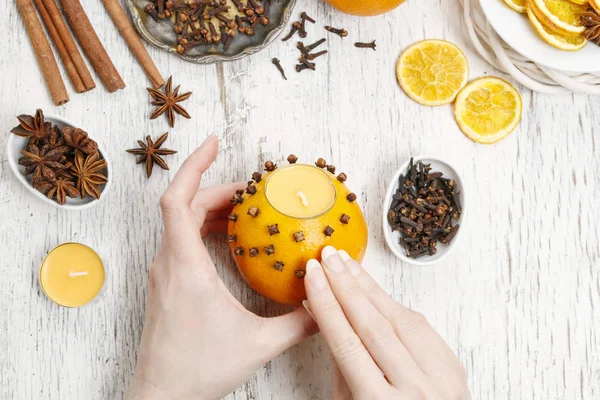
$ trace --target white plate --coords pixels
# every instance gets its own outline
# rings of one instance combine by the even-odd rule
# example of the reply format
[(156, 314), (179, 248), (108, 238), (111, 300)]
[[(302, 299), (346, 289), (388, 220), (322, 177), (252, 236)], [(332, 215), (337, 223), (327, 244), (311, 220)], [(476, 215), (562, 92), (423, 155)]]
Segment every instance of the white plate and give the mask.
[(406, 174), (409, 166), (410, 160), (406, 161), (394, 175), (388, 187), (384, 203), (382, 207), (383, 211), (382, 217), (384, 234), (386, 242), (391, 251), (399, 258), (404, 261), (411, 264), (421, 266), (429, 266), (441, 262), (448, 257), (457, 244), (462, 232), (465, 228), (464, 224), (467, 208), (465, 202), (465, 187), (462, 180), (457, 172), (449, 163), (434, 157), (424, 155), (414, 157), (414, 164), (421, 160), (427, 164), (431, 164), (432, 172), (442, 172), (444, 177), (455, 180), (457, 188), (459, 192), (459, 199), (462, 208), (462, 212), (458, 220), (453, 222), (461, 225), (453, 240), (448, 244), (438, 243), (437, 252), (431, 256), (426, 256), (416, 259), (407, 257), (405, 250), (399, 243), (401, 237), (400, 232), (392, 230), (387, 218), (387, 214), (391, 204), (392, 198), (399, 186), (399, 178), (401, 174)]
[(500, 0), (479, 0), (482, 9), (492, 27), (505, 42), (520, 54), (543, 66), (560, 70), (580, 73), (600, 71), (600, 47), (592, 43), (588, 43), (582, 50), (575, 52), (564, 51), (553, 47), (540, 38), (525, 14), (520, 14), (510, 9)]
[[(32, 187), (31, 180), (31, 176), (24, 176), (24, 167), (18, 164), (18, 160), (22, 155), (19, 151), (25, 148), (28, 139), (14, 134), (10, 133), (7, 148), (8, 161), (12, 171), (19, 181), (34, 195), (46, 203), (62, 209), (71, 210), (83, 210), (99, 204), (107, 195), (112, 183), (112, 174), (111, 163), (106, 153), (99, 143), (98, 150), (107, 163), (107, 174), (108, 182), (101, 186), (101, 195), (99, 201), (88, 195), (85, 199), (78, 198), (67, 198), (66, 203), (62, 205), (49, 198), (42, 193)], [(61, 128), (65, 126), (76, 127), (71, 122), (59, 116), (49, 114), (45, 114), (45, 120), (51, 122)]]

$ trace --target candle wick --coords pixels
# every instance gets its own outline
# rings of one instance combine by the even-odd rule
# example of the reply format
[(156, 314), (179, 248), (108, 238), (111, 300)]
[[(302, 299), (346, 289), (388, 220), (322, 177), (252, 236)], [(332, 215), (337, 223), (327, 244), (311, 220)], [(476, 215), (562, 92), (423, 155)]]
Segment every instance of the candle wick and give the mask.
[(69, 272), (69, 277), (73, 278), (74, 277), (86, 276), (88, 275), (88, 271), (84, 271), (80, 272)]
[(302, 203), (305, 207), (308, 207), (309, 204), (307, 199), (305, 195), (302, 191), (300, 191), (297, 193), (297, 197), (299, 197)]

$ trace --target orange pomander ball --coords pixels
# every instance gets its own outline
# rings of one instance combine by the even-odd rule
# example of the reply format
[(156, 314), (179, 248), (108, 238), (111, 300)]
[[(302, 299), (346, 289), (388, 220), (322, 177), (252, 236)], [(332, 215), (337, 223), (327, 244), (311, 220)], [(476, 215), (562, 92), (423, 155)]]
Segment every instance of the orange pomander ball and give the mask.
[[(299, 305), (306, 297), (304, 285), (305, 267), (309, 259), (320, 259), (321, 250), (328, 245), (347, 251), (354, 259), (362, 261), (365, 253), (368, 239), (368, 233), (366, 221), (356, 201), (356, 196), (345, 186), (346, 175), (342, 173), (336, 176), (332, 166), (321, 165), (325, 161), (320, 159), (317, 167), (299, 164), (278, 168), (270, 161), (265, 164), (267, 172), (263, 174), (255, 173), (246, 190), (237, 192), (232, 199), (234, 206), (229, 222), (227, 240), (236, 263), (243, 277), (252, 288), (266, 297), (278, 302), (291, 305)], [(326, 210), (313, 217), (296, 217), (283, 214), (271, 204), (277, 204), (267, 189), (270, 179), (277, 174), (294, 167), (310, 168), (318, 170), (317, 177), (325, 180), (331, 188), (331, 204), (327, 203)], [(320, 197), (321, 191), (317, 190), (311, 198)], [(287, 159), (294, 163), (297, 157), (291, 156)], [(289, 186), (286, 181), (282, 185)]]
[(392, 11), (406, 0), (325, 0), (334, 7), (343, 12), (348, 14), (360, 16), (373, 16), (383, 14)]

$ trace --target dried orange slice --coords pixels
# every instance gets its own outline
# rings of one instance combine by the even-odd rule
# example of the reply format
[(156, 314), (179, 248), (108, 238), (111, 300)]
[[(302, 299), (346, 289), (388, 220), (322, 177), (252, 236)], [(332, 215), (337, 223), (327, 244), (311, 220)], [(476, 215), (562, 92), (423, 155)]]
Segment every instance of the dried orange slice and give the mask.
[(505, 4), (506, 5), (513, 10), (520, 13), (526, 13), (526, 6), (527, 0), (502, 0)]
[(580, 14), (588, 9), (587, 5), (579, 5), (567, 0), (528, 0), (530, 8), (540, 22), (548, 29), (566, 36), (576, 36), (582, 34), (585, 29), (581, 21)]
[(497, 142), (513, 132), (521, 120), (522, 110), (522, 99), (515, 87), (503, 79), (495, 77), (484, 77), (472, 81), (460, 91), (456, 98), (454, 114), (457, 122), (464, 134), (477, 143), (490, 144)]
[(431, 106), (437, 106), (452, 103), (460, 89), (467, 83), (469, 74), (468, 62), (462, 50), (452, 43), (441, 40), (425, 40), (416, 43), (409, 47), (400, 55), (396, 69), (396, 73), (399, 84), (409, 97), (421, 104)]
[(531, 9), (531, 7), (527, 7), (527, 14), (533, 27), (542, 39), (554, 47), (567, 51), (577, 51), (581, 49), (586, 45), (587, 41), (583, 35), (573, 36), (565, 36), (548, 29), (539, 21)]

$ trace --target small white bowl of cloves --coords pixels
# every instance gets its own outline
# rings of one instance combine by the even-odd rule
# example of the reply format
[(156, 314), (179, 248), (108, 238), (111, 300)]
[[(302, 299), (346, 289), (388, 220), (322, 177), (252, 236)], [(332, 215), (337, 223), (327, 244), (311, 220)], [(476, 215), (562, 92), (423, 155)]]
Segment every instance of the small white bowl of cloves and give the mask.
[(39, 108), (34, 115), (21, 115), (17, 116), (18, 124), (12, 130), (8, 141), (7, 150), (9, 164), (15, 176), (30, 192), (43, 201), (58, 208), (69, 210), (83, 210), (98, 204), (107, 194), (111, 186), (111, 164), (105, 151), (84, 131), (62, 117), (54, 115), (46, 115)]

